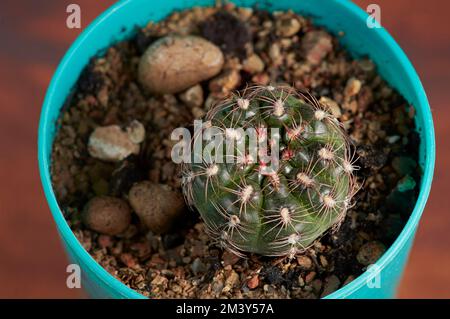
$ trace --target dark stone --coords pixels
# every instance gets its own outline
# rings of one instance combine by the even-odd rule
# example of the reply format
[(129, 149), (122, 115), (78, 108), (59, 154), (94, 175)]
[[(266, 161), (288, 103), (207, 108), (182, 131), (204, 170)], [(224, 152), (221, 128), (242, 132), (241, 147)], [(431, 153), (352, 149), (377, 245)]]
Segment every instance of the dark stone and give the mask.
[(135, 163), (127, 161), (123, 163), (120, 167), (113, 172), (110, 181), (110, 190), (112, 195), (117, 196), (128, 193), (128, 192), (134, 183), (144, 180), (144, 175), (143, 170), (138, 167)]
[(362, 173), (367, 176), (383, 167), (387, 163), (388, 157), (381, 148), (377, 148), (367, 145), (361, 145), (357, 147), (356, 152), (358, 156), (358, 161), (357, 165), (361, 167)]
[(400, 214), (388, 214), (388, 215), (383, 221), (381, 227), (380, 235), (385, 241), (389, 242), (393, 242), (396, 238), (403, 228), (405, 221), (403, 219)]
[(242, 90), (246, 88), (247, 85), (248, 87), (248, 83), (251, 83), (253, 75), (248, 72), (241, 70), (240, 73), (241, 79), (239, 87), (237, 87), (237, 90)]
[(269, 266), (263, 270), (262, 275), (263, 275), (265, 280), (270, 284), (279, 285), (285, 282), (285, 280), (283, 277), (282, 271), (277, 267), (275, 266)]
[(419, 147), (418, 147), (421, 143), (421, 141), (419, 133), (413, 130), (408, 134), (408, 142), (405, 150), (407, 154), (414, 158), (418, 158), (418, 151)]
[(184, 243), (184, 236), (180, 234), (176, 233), (169, 233), (162, 236), (162, 243), (165, 250), (166, 248), (166, 250), (174, 248)]
[(290, 289), (297, 283), (299, 274), (301, 272), (295, 269), (292, 269), (288, 271), (285, 277), (285, 282), (287, 290), (288, 289)]
[(92, 60), (84, 69), (81, 74), (78, 83), (78, 92), (85, 94), (92, 94), (94, 95), (100, 90), (104, 83), (104, 80), (101, 73), (94, 70), (94, 64)]
[(394, 189), (388, 196), (386, 200), (386, 206), (388, 213), (399, 214), (403, 217), (409, 216), (413, 210), (415, 205), (417, 196), (415, 190), (410, 190), (403, 192), (401, 192), (396, 189)]
[(246, 58), (246, 44), (251, 41), (251, 34), (247, 24), (232, 14), (226, 11), (219, 11), (202, 23), (200, 25), (200, 32), (203, 37), (220, 47), (225, 54), (231, 54), (241, 59)]
[(136, 34), (133, 40), (133, 43), (139, 55), (142, 55), (146, 50), (149, 46), (151, 44), (158, 39), (158, 38), (159, 37), (146, 35), (141, 29), (139, 29)]

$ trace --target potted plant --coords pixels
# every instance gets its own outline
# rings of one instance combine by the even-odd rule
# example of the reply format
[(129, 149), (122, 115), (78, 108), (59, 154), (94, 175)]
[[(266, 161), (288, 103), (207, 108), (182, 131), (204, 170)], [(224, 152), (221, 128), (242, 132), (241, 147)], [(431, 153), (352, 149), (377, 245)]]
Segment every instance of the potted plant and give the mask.
[[(94, 297), (140, 298), (180, 296), (185, 289), (176, 278), (205, 281), (207, 272), (223, 286), (205, 285), (205, 291), (216, 290), (217, 296), (237, 296), (357, 298), (394, 297), (430, 188), (434, 163), (434, 134), (430, 109), (419, 78), (404, 53), (384, 29), (366, 27), (367, 14), (348, 1), (279, 1), (260, 4), (256, 11), (241, 9), (254, 6), (256, 1), (238, 1), (221, 9), (195, 9), (165, 18), (176, 10), (212, 5), (211, 1), (172, 1), (150, 5), (142, 0), (127, 0), (114, 5), (86, 29), (66, 54), (50, 84), (44, 104), (39, 129), (39, 165), (45, 193), (64, 245), (71, 260), (81, 266), (84, 288)], [(168, 132), (189, 120), (201, 118), (210, 105), (220, 105), (205, 117), (225, 134), (229, 110), (252, 110), (264, 113), (270, 104), (276, 117), (287, 120), (281, 125), (289, 141), (281, 160), (282, 168), (291, 162), (292, 169), (282, 174), (273, 174), (259, 163), (258, 171), (270, 181), (264, 187), (275, 189), (263, 195), (264, 205), (246, 205), (253, 200), (257, 182), (239, 171), (227, 176), (243, 184), (222, 188), (212, 197), (213, 187), (227, 184), (213, 181), (226, 165), (187, 165), (182, 182), (167, 162)], [(179, 191), (181, 187), (204, 221), (178, 220), (185, 207)], [(193, 66), (183, 60), (177, 46), (185, 53), (193, 48), (208, 48), (208, 64), (199, 58)], [(188, 71), (168, 78), (161, 75), (164, 59)], [(283, 186), (289, 195), (301, 189), (308, 195), (289, 199), (275, 196)], [(268, 220), (257, 222), (241, 214), (246, 208), (259, 216), (264, 213)], [(293, 146), (297, 136), (308, 145), (308, 155)], [(211, 237), (236, 254), (227, 254), (209, 242)], [(294, 91), (271, 83), (282, 79), (296, 87)], [(148, 25), (136, 34), (135, 25), (143, 26), (150, 20), (164, 22)], [(312, 90), (312, 95), (298, 95), (300, 87)], [(169, 227), (179, 227), (183, 236), (174, 236)], [(257, 129), (259, 125), (249, 120), (242, 124)], [(344, 221), (339, 231), (326, 232)], [(248, 85), (259, 84), (259, 89), (245, 89)], [(313, 24), (303, 16), (314, 16)], [(352, 197), (357, 206), (350, 209)], [(351, 258), (342, 261), (347, 251)], [(105, 56), (97, 53), (108, 48)], [(197, 28), (190, 28), (193, 19)], [(390, 246), (383, 245), (382, 236)], [(320, 134), (310, 134), (315, 128)], [(321, 169), (315, 172), (317, 161)], [(231, 37), (222, 32), (226, 28)]]

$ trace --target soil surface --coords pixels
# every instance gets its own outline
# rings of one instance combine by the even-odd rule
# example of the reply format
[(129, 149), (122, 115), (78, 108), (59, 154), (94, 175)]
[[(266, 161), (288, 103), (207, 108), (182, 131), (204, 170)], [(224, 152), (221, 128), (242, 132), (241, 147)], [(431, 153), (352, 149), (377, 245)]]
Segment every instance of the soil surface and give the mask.
[[(255, 9), (245, 9), (227, 6), (214, 8), (198, 8), (173, 14), (160, 23), (150, 23), (132, 38), (111, 46), (103, 56), (93, 58), (80, 77), (60, 116), (58, 132), (52, 149), (52, 182), (60, 205), (70, 226), (86, 250), (108, 271), (127, 285), (145, 296), (160, 298), (318, 298), (333, 292), (354, 279), (379, 258), (400, 232), (414, 206), (420, 182), (420, 171), (417, 165), (419, 138), (414, 129), (414, 109), (377, 74), (375, 66), (369, 59), (353, 60), (339, 44), (339, 35), (333, 36), (312, 24), (311, 20), (290, 12), (273, 14)], [(172, 191), (181, 192), (179, 170), (170, 157), (173, 142), (169, 139), (173, 128), (191, 126), (194, 119), (201, 117), (214, 101), (249, 84), (267, 85), (273, 83), (286, 83), (311, 92), (343, 123), (354, 143), (360, 169), (356, 173), (361, 188), (354, 199), (355, 203), (339, 230), (325, 235), (302, 254), (292, 260), (251, 255), (246, 258), (237, 257), (212, 245), (196, 212), (185, 209), (184, 218), (165, 235), (156, 235), (148, 231), (133, 211), (130, 224), (125, 231), (117, 235), (100, 234), (85, 225), (82, 218), (86, 205), (93, 198), (102, 196), (115, 197), (127, 203), (129, 190), (135, 183), (146, 180), (167, 185)], [(222, 50), (225, 60), (222, 72), (214, 78), (199, 83), (201, 95), (173, 94), (157, 95), (148, 93), (138, 82), (137, 70), (140, 57), (150, 44), (168, 34), (196, 35), (206, 38)], [(90, 134), (100, 126), (117, 125), (125, 129), (138, 120), (145, 128), (145, 138), (138, 151), (119, 161), (102, 161), (90, 155), (88, 144)]]

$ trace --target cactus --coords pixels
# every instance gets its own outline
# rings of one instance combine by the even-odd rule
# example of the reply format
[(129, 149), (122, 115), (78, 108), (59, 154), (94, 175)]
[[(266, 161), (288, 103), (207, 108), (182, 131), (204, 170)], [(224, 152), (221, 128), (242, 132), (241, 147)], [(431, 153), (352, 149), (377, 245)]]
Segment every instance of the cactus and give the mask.
[[(188, 163), (183, 165), (182, 182), (183, 192), (188, 203), (196, 208), (204, 221), (207, 232), (219, 245), (240, 256), (247, 252), (268, 256), (294, 256), (303, 251), (328, 230), (338, 228), (345, 216), (356, 188), (353, 172), (356, 168), (348, 137), (338, 121), (323, 108), (317, 100), (307, 93), (298, 92), (289, 87), (251, 87), (237, 93), (213, 107), (206, 115), (204, 128), (215, 128), (224, 138), (234, 140), (231, 156), (235, 161), (216, 161), (214, 156), (199, 163)], [(253, 128), (260, 142), (266, 139), (268, 147), (262, 150), (270, 154), (269, 147), (278, 141), (279, 148), (278, 165), (269, 165), (259, 148), (256, 157), (251, 155), (253, 150), (248, 136), (238, 132), (238, 128), (248, 129)], [(222, 156), (230, 158), (229, 146), (224, 146)], [(269, 135), (270, 128), (278, 128), (279, 135)], [(196, 134), (193, 139), (193, 145), (200, 135)], [(238, 146), (246, 145), (244, 153)]]

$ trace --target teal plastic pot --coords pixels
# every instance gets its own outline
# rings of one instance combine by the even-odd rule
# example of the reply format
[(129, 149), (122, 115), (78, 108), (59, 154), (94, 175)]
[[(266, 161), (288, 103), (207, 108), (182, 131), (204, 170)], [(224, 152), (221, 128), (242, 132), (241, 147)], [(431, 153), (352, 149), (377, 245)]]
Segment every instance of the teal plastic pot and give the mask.
[[(427, 98), (419, 78), (410, 62), (402, 50), (384, 28), (368, 28), (366, 22), (368, 15), (358, 7), (349, 1), (339, 0), (275, 0), (258, 3), (260, 7), (271, 11), (289, 9), (313, 17), (316, 24), (324, 26), (332, 33), (345, 32), (340, 41), (354, 56), (369, 55), (376, 64), (381, 75), (407, 99), (416, 109), (415, 121), (421, 138), (420, 149), (420, 164), (423, 170), (419, 197), (409, 220), (394, 243), (377, 262), (374, 267), (364, 273), (349, 284), (328, 296), (328, 298), (390, 298), (394, 297), (409, 254), (417, 227), (428, 197), (432, 181), (435, 158), (435, 141), (432, 117)], [(38, 155), (41, 178), (46, 197), (60, 236), (71, 262), (80, 265), (82, 274), (82, 286), (90, 296), (100, 298), (144, 298), (116, 279), (100, 266), (88, 253), (78, 241), (67, 224), (58, 204), (51, 184), (50, 171), (50, 156), (56, 128), (56, 122), (61, 108), (83, 69), (91, 58), (115, 42), (130, 36), (136, 25), (144, 26), (149, 20), (159, 21), (174, 10), (184, 9), (194, 6), (212, 6), (215, 0), (167, 0), (163, 1), (125, 0), (114, 5), (100, 16), (78, 37), (64, 57), (50, 83), (42, 109), (38, 137)], [(252, 7), (258, 1), (235, 1), (237, 5)]]

